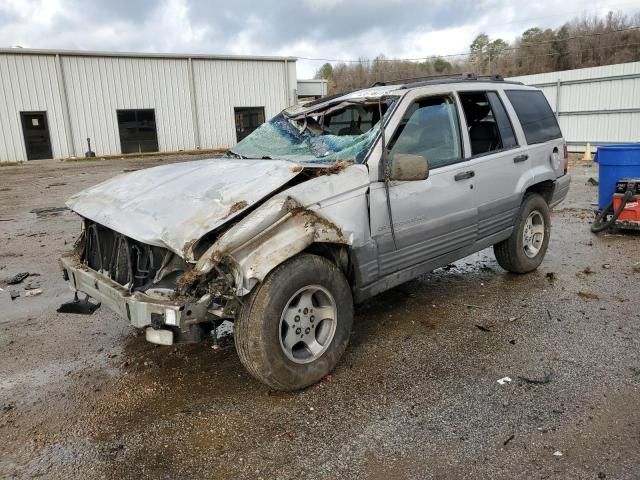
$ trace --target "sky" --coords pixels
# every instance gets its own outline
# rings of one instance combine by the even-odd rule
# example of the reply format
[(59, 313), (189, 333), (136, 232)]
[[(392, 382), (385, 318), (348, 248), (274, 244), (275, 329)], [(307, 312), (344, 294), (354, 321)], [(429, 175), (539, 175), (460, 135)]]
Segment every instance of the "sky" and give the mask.
[[(499, 0), (269, 0), (265, 1), (229, 0), (0, 0), (0, 48), (11, 47), (141, 52), (282, 55), (318, 59), (370, 59), (381, 53), (390, 58), (416, 58), (467, 52), (473, 39), (480, 32), (512, 41), (528, 27), (554, 28), (579, 15), (602, 15), (611, 10), (631, 14), (640, 12), (640, 0), (612, 0), (608, 1), (552, 0), (521, 1)], [(311, 78), (323, 61), (300, 59), (297, 66), (298, 78)]]

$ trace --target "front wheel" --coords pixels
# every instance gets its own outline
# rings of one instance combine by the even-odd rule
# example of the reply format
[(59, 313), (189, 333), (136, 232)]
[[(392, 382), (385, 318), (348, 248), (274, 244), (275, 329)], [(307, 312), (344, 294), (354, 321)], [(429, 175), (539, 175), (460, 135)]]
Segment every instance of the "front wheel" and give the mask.
[(240, 310), (235, 325), (235, 344), (241, 362), (254, 377), (276, 390), (297, 390), (315, 383), (334, 368), (347, 347), (353, 319), (353, 302), (349, 284), (339, 268), (327, 259), (316, 255), (303, 254), (292, 258), (276, 268), (265, 279), (249, 296)]
[(510, 237), (494, 246), (494, 254), (500, 266), (509, 272), (522, 274), (535, 270), (541, 263), (547, 250), (550, 236), (550, 211), (548, 205), (542, 196), (534, 193), (530, 193), (525, 196), (516, 218), (513, 231)]

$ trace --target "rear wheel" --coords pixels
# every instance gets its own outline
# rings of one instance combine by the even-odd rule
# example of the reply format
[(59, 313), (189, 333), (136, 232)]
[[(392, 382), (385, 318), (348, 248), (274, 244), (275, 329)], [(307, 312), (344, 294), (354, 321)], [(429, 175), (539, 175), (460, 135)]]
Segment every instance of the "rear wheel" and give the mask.
[(514, 229), (510, 237), (494, 246), (494, 254), (501, 267), (513, 273), (526, 273), (534, 270), (540, 265), (547, 251), (550, 235), (550, 211), (548, 205), (542, 196), (534, 193), (530, 193), (525, 196), (516, 218)]
[(303, 253), (276, 267), (251, 294), (240, 310), (235, 326), (235, 343), (241, 362), (254, 377), (273, 388), (280, 390), (294, 390), (303, 388), (317, 382), (334, 368), (344, 352), (348, 343), (353, 319), (353, 303), (349, 284), (338, 267), (323, 257)]

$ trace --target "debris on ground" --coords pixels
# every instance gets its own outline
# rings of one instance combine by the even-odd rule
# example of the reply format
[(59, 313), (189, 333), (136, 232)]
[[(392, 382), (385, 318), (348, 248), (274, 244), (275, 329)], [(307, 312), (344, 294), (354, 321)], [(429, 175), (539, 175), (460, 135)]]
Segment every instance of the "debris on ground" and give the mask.
[(547, 272), (545, 276), (550, 283), (552, 283), (554, 280), (555, 282), (555, 273), (553, 272)]
[(484, 332), (490, 332), (492, 331), (488, 328), (482, 325), (478, 324), (474, 325), (480, 330)]
[(69, 210), (69, 208), (65, 206), (66, 207), (48, 207), (36, 208), (31, 210), (30, 213), (33, 213), (39, 216), (44, 215), (48, 215), (50, 214), (55, 215), (61, 213), (61, 212)]
[(544, 374), (544, 377), (540, 379), (536, 378), (531, 378), (520, 376), (518, 376), (518, 379), (530, 384), (549, 384), (553, 376), (553, 372), (549, 372)]
[(612, 266), (608, 263), (606, 263), (602, 265), (602, 268), (605, 269), (610, 269), (611, 267)]
[(514, 433), (513, 435), (512, 433), (503, 443), (504, 447), (505, 446), (512, 441), (515, 437)]
[(590, 292), (580, 291), (576, 294), (582, 298), (596, 300), (600, 299), (599, 298), (599, 296), (597, 294)]
[(599, 184), (598, 180), (594, 179), (593, 177), (589, 177), (589, 178), (586, 183), (593, 186), (598, 186)]
[(556, 456), (563, 456), (563, 453), (560, 451), (558, 450), (554, 452), (553, 455)]
[(595, 272), (588, 266), (584, 268), (582, 272), (583, 273), (586, 275), (589, 275), (595, 273)]
[(61, 182), (58, 182), (47, 185), (46, 189), (47, 188), (60, 186), (64, 186), (68, 184)]
[(509, 383), (513, 380), (510, 377), (506, 376), (497, 380), (497, 383), (501, 385), (506, 385), (504, 384)]
[(322, 376), (322, 381), (327, 382), (331, 382), (332, 380), (332, 375), (330, 374), (328, 374), (323, 377)]
[(40, 288), (35, 288), (33, 289), (27, 290), (25, 293), (25, 297), (30, 297), (39, 295), (43, 293), (43, 290)]
[(20, 283), (30, 275), (30, 273), (28, 272), (22, 272), (15, 275), (7, 281), (8, 286), (9, 285), (15, 285)]

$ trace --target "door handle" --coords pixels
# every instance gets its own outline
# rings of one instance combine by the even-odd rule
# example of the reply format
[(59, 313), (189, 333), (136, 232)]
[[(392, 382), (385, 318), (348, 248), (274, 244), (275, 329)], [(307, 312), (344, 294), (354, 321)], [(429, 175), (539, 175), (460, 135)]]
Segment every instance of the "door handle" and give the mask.
[(461, 172), (456, 174), (454, 177), (455, 181), (458, 181), (466, 179), (472, 178), (476, 175), (474, 171), (464, 171), (466, 172)]
[(528, 155), (526, 154), (522, 154), (513, 158), (514, 163), (518, 163), (526, 161), (528, 159)]

